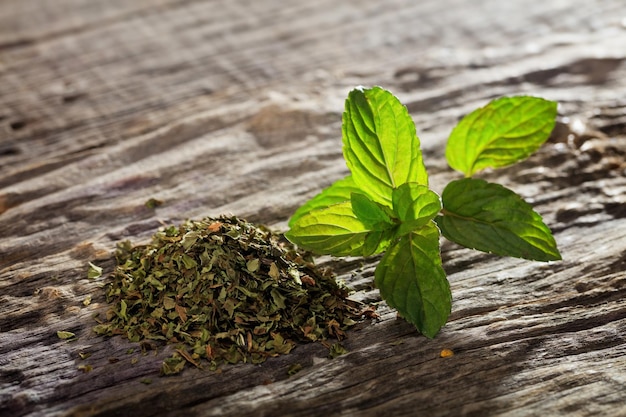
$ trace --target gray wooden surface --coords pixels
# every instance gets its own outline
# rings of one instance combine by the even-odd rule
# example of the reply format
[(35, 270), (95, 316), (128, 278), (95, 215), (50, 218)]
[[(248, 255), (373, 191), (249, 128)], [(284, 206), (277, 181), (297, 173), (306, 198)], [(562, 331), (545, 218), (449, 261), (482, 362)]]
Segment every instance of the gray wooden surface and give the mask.
[[(319, 415), (390, 416), (443, 416), (626, 415), (626, 4), (623, 0), (463, 1), (239, 1), (5, 0), (0, 3), (0, 415), (147, 416), (315, 416)], [(347, 172), (341, 153), (340, 118), (346, 93), (356, 85), (380, 85), (393, 91), (408, 107), (416, 123), (435, 191), (457, 176), (446, 167), (443, 154), (446, 136), (461, 116), (497, 96), (527, 93), (559, 101), (559, 123), (549, 143), (524, 164), (483, 176), (508, 185), (530, 201), (554, 230), (564, 261), (547, 264), (495, 257), (444, 244), (442, 254), (453, 292), (453, 314), (436, 340), (428, 341), (381, 303), (379, 319), (350, 332), (345, 344), (351, 353), (330, 361), (323, 346), (311, 344), (260, 365), (225, 366), (221, 373), (189, 369), (179, 376), (160, 379), (157, 367), (171, 351), (126, 354), (134, 345), (121, 338), (103, 339), (92, 332), (94, 314), (107, 309), (100, 289), (107, 275), (94, 281), (85, 278), (89, 260), (111, 271), (114, 265), (111, 253), (119, 240), (146, 241), (160, 225), (229, 212), (285, 231), (287, 219), (297, 206)], [(320, 259), (356, 290), (354, 298), (370, 302), (380, 301), (371, 281), (376, 259)], [(75, 331), (79, 340), (68, 343), (57, 338), (56, 330)], [(150, 197), (165, 201), (156, 211), (143, 206)], [(304, 370), (288, 378), (287, 370), (295, 362)], [(440, 358), (441, 349), (453, 349), (454, 357)], [(87, 374), (78, 368), (84, 364), (94, 367)], [(94, 299), (90, 306), (82, 305), (88, 294)]]

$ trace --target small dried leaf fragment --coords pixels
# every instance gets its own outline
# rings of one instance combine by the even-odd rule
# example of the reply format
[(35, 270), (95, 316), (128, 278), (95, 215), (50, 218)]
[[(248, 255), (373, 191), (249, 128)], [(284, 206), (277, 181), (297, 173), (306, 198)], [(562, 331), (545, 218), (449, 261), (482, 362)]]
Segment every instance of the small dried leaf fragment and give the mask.
[(454, 356), (454, 352), (452, 350), (448, 349), (442, 349), (440, 353), (440, 357), (442, 358), (446, 358)]
[(93, 367), (90, 365), (80, 365), (76, 368), (79, 370), (83, 372), (83, 373), (87, 373), (93, 370)]
[(163, 201), (153, 198), (151, 198), (144, 203), (144, 204), (147, 208), (151, 209), (155, 209), (157, 207), (161, 206), (163, 203)]
[(302, 370), (303, 368), (303, 367), (300, 363), (296, 363), (289, 366), (287, 373), (290, 376), (292, 376), (296, 374)]
[(67, 331), (57, 331), (56, 333), (59, 339), (67, 340), (75, 338), (75, 333)]
[(87, 277), (90, 279), (94, 279), (98, 278), (102, 275), (103, 269), (94, 264), (90, 262), (88, 263), (89, 267)]
[(222, 223), (218, 221), (211, 223), (208, 227), (208, 229), (209, 231), (214, 233), (219, 231), (222, 225)]

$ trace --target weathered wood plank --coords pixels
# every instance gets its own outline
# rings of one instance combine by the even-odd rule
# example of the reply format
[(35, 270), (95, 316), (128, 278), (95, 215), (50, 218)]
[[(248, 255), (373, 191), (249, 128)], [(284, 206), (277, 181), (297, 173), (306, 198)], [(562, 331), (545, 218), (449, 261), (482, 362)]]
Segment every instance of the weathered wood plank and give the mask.
[[(621, 415), (626, 403), (626, 63), (626, 7), (621, 0), (592, 2), (548, 0), (531, 5), (520, 1), (357, 2), (187, 1), (107, 1), (60, 0), (53, 3), (9, 0), (0, 3), (0, 407), (6, 415), (192, 415), (450, 415)], [(181, 376), (158, 378), (159, 363), (170, 351), (126, 354), (133, 345), (120, 338), (104, 339), (92, 334), (93, 314), (107, 309), (97, 281), (85, 279), (88, 260), (111, 270), (114, 244), (121, 240), (145, 241), (161, 224), (229, 212), (284, 230), (286, 219), (299, 204), (347, 172), (341, 156), (340, 117), (345, 93), (358, 84), (380, 84), (396, 92), (414, 116), (424, 147), (432, 185), (438, 191), (456, 175), (445, 168), (443, 141), (458, 118), (493, 97), (506, 94), (534, 94), (560, 101), (561, 119), (550, 142), (524, 164), (486, 175), (525, 195), (552, 227), (565, 260), (549, 264), (497, 258), (444, 244), (443, 255), (455, 299), (451, 321), (434, 341), (425, 340), (382, 303), (379, 320), (351, 332), (345, 344), (351, 353), (331, 361), (320, 345), (299, 346), (293, 353), (258, 366), (226, 366), (221, 373), (188, 369)], [(353, 297), (374, 303), (380, 299), (371, 282), (375, 260), (323, 260), (357, 291)], [(68, 343), (57, 339), (56, 330), (74, 331), (79, 341)], [(151, 196), (166, 202), (154, 211), (143, 206)], [(305, 368), (289, 378), (286, 369), (297, 362)], [(438, 356), (445, 347), (456, 352), (450, 359)], [(93, 371), (84, 374), (77, 367), (92, 364)], [(94, 298), (90, 306), (81, 304), (88, 294)], [(81, 361), (79, 352), (90, 352), (92, 357)]]

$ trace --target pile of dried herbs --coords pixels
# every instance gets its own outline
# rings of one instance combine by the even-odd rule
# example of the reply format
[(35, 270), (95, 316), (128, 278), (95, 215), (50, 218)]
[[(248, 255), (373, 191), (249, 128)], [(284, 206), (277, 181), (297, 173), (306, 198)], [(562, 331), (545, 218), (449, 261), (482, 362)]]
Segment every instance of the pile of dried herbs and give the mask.
[(99, 335), (123, 335), (134, 342), (155, 340), (178, 345), (174, 354), (164, 361), (161, 372), (167, 374), (179, 373), (188, 362), (200, 368), (202, 358), (208, 359), (213, 370), (222, 363), (252, 362), (261, 363), (269, 357), (290, 352), (297, 343), (343, 337), (345, 329), (359, 317), (358, 304), (346, 299), (347, 291), (338, 285), (330, 273), (318, 270), (313, 263), (304, 259), (284, 240), (268, 231), (234, 217), (222, 217), (186, 222), (178, 227), (172, 226), (156, 233), (149, 245), (133, 247), (129, 241), (119, 244), (116, 255), (118, 265), (112, 275), (112, 281), (105, 286), (107, 301), (112, 304), (105, 319), (95, 329)]

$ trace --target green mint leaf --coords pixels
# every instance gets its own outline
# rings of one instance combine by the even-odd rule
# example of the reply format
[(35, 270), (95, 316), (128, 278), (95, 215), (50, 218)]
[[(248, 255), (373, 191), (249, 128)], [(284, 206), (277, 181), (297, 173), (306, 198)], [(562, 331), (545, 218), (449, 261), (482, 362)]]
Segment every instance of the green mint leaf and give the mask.
[(392, 240), (396, 235), (397, 224), (392, 210), (388, 207), (370, 200), (366, 195), (358, 193), (352, 193), (351, 198), (351, 205), (354, 214), (371, 232), (366, 235), (364, 245), (362, 249), (362, 256), (368, 256), (382, 252), (388, 247)]
[(493, 101), (463, 118), (453, 130), (448, 140), (446, 151), (446, 157), (450, 166), (454, 169), (464, 173), (467, 178), (481, 170), (489, 167), (496, 168), (507, 166), (524, 159), (532, 154), (546, 141), (554, 127), (557, 110), (557, 103), (539, 98), (526, 96), (504, 97)]
[(489, 183), (483, 180), (467, 178), (448, 183), (442, 194), (443, 206), (443, 215), (436, 218), (437, 223), (446, 238), (466, 247), (503, 256), (509, 256), (541, 261), (561, 260), (561, 257), (550, 229), (543, 222), (541, 216), (534, 211), (530, 205), (514, 192), (498, 184)]
[(393, 210), (401, 221), (397, 231), (397, 236), (403, 236), (423, 226), (436, 216), (441, 209), (441, 200), (437, 194), (424, 185), (413, 182), (408, 182), (394, 189), (392, 194)]
[(432, 221), (427, 223), (424, 227), (402, 237), (391, 245), (381, 260), (375, 271), (375, 282), (380, 291), (382, 297), (390, 306), (394, 308), (408, 321), (415, 325), (421, 333), (432, 339), (446, 322), (451, 310), (451, 294), (449, 284), (443, 269), (439, 249), (439, 230)]
[(389, 92), (379, 87), (368, 89), (356, 89), (350, 92), (345, 104), (342, 129), (344, 157), (354, 179), (355, 184), (373, 200), (379, 203), (390, 204), (393, 189), (406, 182), (416, 182), (427, 186), (427, 175), (424, 165), (420, 148), (420, 142), (416, 134), (415, 126), (405, 106)]
[(398, 230), (398, 235), (401, 236), (406, 234), (425, 225), (438, 214), (442, 207), (440, 197), (426, 186), (416, 183), (406, 183), (393, 190), (392, 195), (392, 200), (394, 212), (402, 222)]
[(317, 195), (298, 208), (289, 221), (289, 227), (293, 227), (296, 221), (305, 214), (312, 210), (322, 208), (345, 201), (350, 201), (352, 192), (361, 192), (354, 182), (352, 176), (349, 176), (337, 181)]
[(302, 248), (320, 254), (325, 254), (337, 256), (362, 255), (366, 237), (370, 231), (356, 216), (352, 210), (351, 202), (347, 201), (326, 207), (310, 211), (297, 219), (285, 236), (288, 240)]
[(392, 228), (395, 225), (392, 216), (391, 210), (387, 207), (373, 201), (369, 199), (366, 195), (359, 193), (351, 193), (351, 204), (353, 212), (359, 220), (361, 220), (365, 226), (371, 230), (380, 231)]
[(384, 230), (374, 230), (367, 234), (365, 240), (364, 245), (362, 251), (362, 256), (369, 256), (380, 253), (384, 252), (389, 246), (393, 240), (396, 235), (396, 227)]

